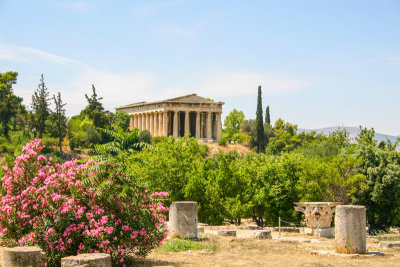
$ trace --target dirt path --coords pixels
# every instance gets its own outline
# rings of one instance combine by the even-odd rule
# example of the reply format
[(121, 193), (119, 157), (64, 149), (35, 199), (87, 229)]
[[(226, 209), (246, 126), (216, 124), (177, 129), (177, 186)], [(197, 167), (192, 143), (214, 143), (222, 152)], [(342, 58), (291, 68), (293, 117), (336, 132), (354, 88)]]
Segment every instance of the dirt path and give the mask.
[[(317, 255), (311, 255), (310, 251), (315, 250), (333, 250), (334, 244), (334, 239), (324, 239), (320, 242), (298, 242), (294, 243), (282, 242), (276, 239), (262, 240), (247, 240), (235, 239), (227, 237), (213, 237), (206, 243), (211, 245), (216, 244), (218, 248), (216, 252), (208, 251), (190, 251), (173, 253), (156, 251), (147, 257), (146, 263), (142, 266), (158, 266), (162, 265), (179, 266), (268, 266), (281, 267), (286, 266), (319, 267), (354, 266), (400, 266), (400, 249), (393, 249), (385, 250), (383, 252), (395, 254), (392, 256), (365, 256), (353, 258), (337, 256)], [(368, 251), (383, 251), (379, 249), (377, 244), (368, 242)]]

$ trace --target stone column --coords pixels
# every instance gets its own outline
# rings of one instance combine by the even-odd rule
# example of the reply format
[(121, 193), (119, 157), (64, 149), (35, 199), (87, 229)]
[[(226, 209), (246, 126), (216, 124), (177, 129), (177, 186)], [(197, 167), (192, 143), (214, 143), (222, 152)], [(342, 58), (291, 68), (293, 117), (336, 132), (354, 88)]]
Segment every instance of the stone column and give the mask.
[(346, 253), (350, 254), (355, 253), (366, 253), (366, 210), (365, 206), (351, 205), (340, 205), (336, 207), (335, 222), (335, 238), (336, 248), (337, 252), (342, 253)]
[(216, 113), (217, 116), (216, 121), (216, 137), (217, 141), (221, 139), (222, 132), (222, 128), (221, 113)]
[(146, 113), (145, 112), (146, 120), (146, 128), (144, 129), (149, 130), (150, 130), (150, 114)]
[(185, 111), (185, 120), (184, 131), (184, 135), (186, 136), (190, 133), (189, 129), (190, 131), (189, 126), (189, 111)]
[(198, 139), (202, 138), (200, 136), (200, 118), (201, 114), (200, 112), (196, 112), (196, 132), (195, 137)]
[(150, 124), (149, 129), (152, 136), (154, 135), (154, 114), (152, 113), (149, 114), (150, 119), (149, 120)]
[(173, 236), (177, 235), (187, 237), (197, 237), (197, 227), (198, 219), (197, 202), (187, 201), (179, 201), (177, 202), (173, 202), (170, 207), (169, 218), (169, 231)]
[(163, 114), (164, 113), (160, 112), (158, 114), (158, 136), (163, 136)]
[(131, 115), (130, 121), (129, 124), (129, 128), (131, 131), (134, 127), (134, 115)]
[(158, 113), (156, 112), (154, 113), (153, 114), (153, 118), (154, 116), (153, 123), (153, 129), (154, 135), (152, 136), (158, 136)]
[(136, 115), (137, 119), (137, 128), (141, 130), (142, 128), (142, 117), (139, 113), (139, 115)]
[(146, 128), (146, 114), (141, 114), (141, 119), (142, 123), (141, 130), (145, 130)]
[(168, 136), (168, 113), (169, 112), (165, 111), (163, 113), (163, 134), (164, 136)]
[(176, 111), (174, 111), (173, 127), (173, 134), (174, 138), (178, 138), (178, 114), (180, 114)]
[(206, 138), (209, 140), (213, 139), (212, 138), (212, 113), (210, 112), (207, 113), (206, 126)]

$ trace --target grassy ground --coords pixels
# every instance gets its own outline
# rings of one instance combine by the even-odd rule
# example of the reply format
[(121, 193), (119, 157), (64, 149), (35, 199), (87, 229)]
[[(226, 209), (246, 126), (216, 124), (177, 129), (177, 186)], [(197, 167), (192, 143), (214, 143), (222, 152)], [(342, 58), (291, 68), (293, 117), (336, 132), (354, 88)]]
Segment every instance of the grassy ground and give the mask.
[(165, 252), (179, 252), (191, 250), (204, 250), (206, 249), (212, 251), (216, 251), (217, 248), (215, 244), (205, 244), (202, 242), (198, 242), (186, 239), (182, 239), (176, 238), (177, 239), (172, 239), (166, 240), (164, 244), (156, 249), (156, 251)]

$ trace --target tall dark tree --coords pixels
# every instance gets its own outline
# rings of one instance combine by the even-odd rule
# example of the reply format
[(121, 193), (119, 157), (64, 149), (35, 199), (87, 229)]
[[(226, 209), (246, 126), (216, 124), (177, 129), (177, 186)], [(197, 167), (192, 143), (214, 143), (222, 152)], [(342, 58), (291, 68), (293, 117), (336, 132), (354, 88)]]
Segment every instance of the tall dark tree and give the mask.
[(33, 120), (34, 118), (33, 124), (36, 131), (34, 131), (39, 133), (39, 138), (42, 138), (46, 128), (46, 121), (50, 113), (49, 104), (50, 106), (49, 100), (50, 102), (49, 93), (44, 81), (43, 73), (41, 76), (40, 82), (37, 89), (34, 93), (32, 97), (32, 105), (31, 103), (33, 114)]
[(104, 107), (100, 101), (104, 98), (98, 97), (94, 85), (92, 85), (92, 95), (90, 98), (86, 93), (85, 96), (88, 102), (88, 104), (85, 108), (85, 109), (81, 111), (81, 115), (87, 116), (89, 119), (93, 121), (95, 127), (106, 128), (107, 124), (109, 124), (108, 119), (107, 112), (104, 111)]
[(66, 135), (67, 123), (67, 119), (65, 115), (65, 111), (64, 106), (67, 104), (62, 102), (60, 91), (57, 96), (53, 95), (53, 99), (55, 104), (55, 108), (54, 117), (57, 130), (57, 134), (59, 141), (59, 149), (62, 154), (62, 141)]
[(10, 72), (12, 71), (4, 73), (0, 73), (0, 124), (3, 130), (4, 135), (8, 138), (9, 136), (10, 125), (9, 124), (11, 119), (15, 117), (21, 105), (22, 99), (14, 94), (13, 90), (12, 85), (16, 83), (18, 74), (17, 72)]
[(259, 153), (263, 151), (264, 145), (264, 129), (263, 116), (262, 99), (262, 95), (261, 86), (259, 86), (258, 89), (257, 107), (256, 116), (256, 130), (257, 134), (256, 139), (257, 144)]
[(270, 113), (269, 104), (266, 109), (266, 113), (265, 122), (266, 123), (269, 125), (271, 125)]

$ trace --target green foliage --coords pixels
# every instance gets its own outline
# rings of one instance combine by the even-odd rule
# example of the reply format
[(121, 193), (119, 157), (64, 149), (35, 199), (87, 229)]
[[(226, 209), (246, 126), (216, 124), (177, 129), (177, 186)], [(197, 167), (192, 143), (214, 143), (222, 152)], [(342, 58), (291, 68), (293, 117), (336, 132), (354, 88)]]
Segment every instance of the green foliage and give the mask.
[[(239, 142), (240, 143), (250, 143), (251, 148), (256, 148), (256, 150), (258, 149), (257, 136), (257, 121), (252, 119), (248, 120), (244, 120), (242, 124), (240, 129), (241, 141), (235, 140), (235, 135), (231, 138), (234, 140)], [(264, 130), (264, 138), (265, 144), (268, 144), (270, 138), (274, 135), (273, 130), (271, 126), (267, 124), (263, 124)]]
[(49, 93), (44, 81), (43, 73), (41, 76), (40, 82), (37, 89), (32, 96), (32, 104), (31, 102), (33, 116), (32, 117), (33, 121), (32, 122), (35, 130), (34, 132), (39, 134), (39, 138), (41, 139), (46, 129), (46, 121), (50, 113), (50, 108), (49, 110), (50, 102)]
[(102, 135), (95, 127), (93, 122), (87, 117), (83, 117), (79, 115), (77, 116), (73, 116), (68, 122), (68, 133), (69, 143), (71, 150), (73, 150), (78, 147), (85, 148), (89, 148), (93, 144), (97, 144), (101, 143), (102, 139)]
[(365, 127), (364, 129), (361, 125), (360, 128), (361, 131), (356, 138), (357, 143), (359, 144), (363, 144), (376, 146), (377, 141), (374, 139), (375, 133), (374, 127), (369, 130)]
[(316, 136), (314, 132), (308, 133), (304, 133), (297, 134), (297, 125), (292, 124), (288, 122), (284, 122), (282, 119), (278, 119), (275, 123), (273, 130), (272, 128), (273, 133), (270, 138), (266, 151), (269, 154), (273, 154), (277, 155), (283, 152), (288, 152), (292, 151), (313, 141), (321, 137), (322, 136)]
[(367, 220), (370, 227), (370, 231), (375, 232), (379, 230), (387, 230), (391, 227), (400, 227), (400, 216), (398, 211), (400, 210), (400, 154), (395, 151), (388, 151), (377, 148), (371, 140), (367, 142), (361, 138), (362, 142), (358, 144), (356, 155), (364, 161), (360, 169), (360, 173), (366, 176), (366, 182), (368, 189), (364, 191), (362, 195), (355, 203), (365, 205), (367, 209)]
[(151, 134), (149, 130), (142, 130), (144, 131), (140, 131), (139, 136), (139, 138), (140, 142), (145, 143), (146, 143), (150, 144), (151, 142)]
[(232, 110), (226, 117), (224, 123), (225, 130), (228, 134), (230, 136), (239, 132), (240, 128), (241, 125), (244, 120), (245, 117), (243, 111), (239, 111), (235, 109)]
[(199, 198), (203, 198), (202, 191), (206, 190), (202, 187), (201, 191), (194, 190), (194, 196), (188, 193), (193, 186), (197, 188), (203, 186), (205, 181), (200, 178), (202, 174), (203, 159), (207, 154), (207, 146), (199, 144), (197, 140), (193, 138), (181, 138), (176, 140), (172, 137), (166, 138), (155, 144), (150, 148), (146, 147), (139, 153), (133, 154), (129, 159), (127, 164), (132, 176), (138, 177), (139, 180), (143, 181), (143, 185), (153, 190), (159, 189), (169, 192), (171, 201), (193, 200), (195, 201)]
[(340, 147), (349, 147), (351, 146), (349, 137), (350, 133), (345, 130), (346, 129), (342, 130), (339, 129), (330, 133), (329, 134), (329, 138), (331, 141), (333, 143), (339, 146)]
[(117, 126), (118, 126), (124, 130), (126, 130), (128, 129), (131, 118), (131, 116), (125, 112), (123, 111), (117, 111), (113, 116), (113, 124)]
[(0, 125), (3, 133), (8, 139), (9, 135), (9, 129), (10, 127), (9, 123), (13, 117), (14, 119), (18, 113), (21, 109), (22, 98), (15, 95), (12, 86), (14, 84), (16, 84), (18, 73), (9, 71), (11, 72), (0, 73)]

